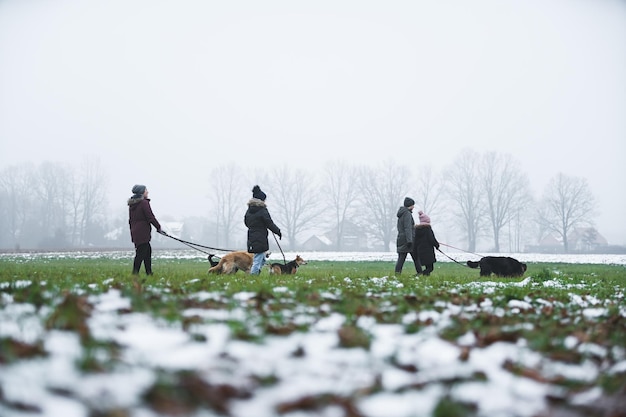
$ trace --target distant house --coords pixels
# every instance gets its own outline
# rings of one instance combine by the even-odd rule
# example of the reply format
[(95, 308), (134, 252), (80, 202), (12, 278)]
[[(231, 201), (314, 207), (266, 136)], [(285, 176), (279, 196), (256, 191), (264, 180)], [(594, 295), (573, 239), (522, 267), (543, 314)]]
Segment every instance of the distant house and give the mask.
[[(608, 242), (594, 227), (582, 227), (575, 229), (568, 234), (568, 242), (569, 252), (576, 253), (590, 253), (598, 251), (601, 248), (607, 248)], [(526, 251), (530, 252), (549, 253), (562, 253), (564, 249), (563, 241), (562, 237), (554, 233), (546, 235), (538, 244), (539, 245), (527, 247)]]
[[(125, 225), (111, 230), (104, 235), (105, 242), (109, 246), (132, 246), (131, 238), (129, 228), (127, 225)], [(174, 236), (181, 236), (184, 224), (183, 222), (167, 221), (161, 221), (160, 224), (166, 232)], [(177, 243), (170, 240), (169, 238), (161, 236), (155, 233), (154, 227), (152, 227), (152, 245), (155, 247), (162, 247), (166, 245), (178, 245)]]
[[(351, 222), (345, 221), (343, 227), (343, 232), (341, 244), (336, 244), (334, 249), (345, 251), (364, 251), (368, 249), (368, 235), (364, 231), (363, 227), (357, 225)], [(337, 233), (337, 227), (326, 234), (329, 239), (336, 239)]]
[(126, 228), (120, 227), (118, 227), (106, 233), (105, 232), (104, 239), (107, 241), (112, 242), (116, 242), (122, 240), (122, 238), (126, 238), (127, 237), (129, 241), (130, 239), (130, 233), (127, 227)]
[(321, 235), (313, 235), (302, 244), (303, 250), (320, 251), (331, 251), (335, 250), (350, 251), (364, 251), (368, 250), (368, 237), (361, 227), (350, 222), (345, 222), (342, 237), (339, 245), (337, 241), (337, 227)]
[(549, 253), (561, 253), (564, 251), (562, 239), (554, 234), (549, 234), (540, 241), (538, 245), (532, 246), (527, 247), (526, 251), (530, 252)]
[(183, 222), (169, 221), (162, 221), (160, 223), (163, 228), (166, 232), (175, 236), (182, 236), (182, 235), (184, 224)]
[(585, 228), (576, 228), (568, 237), (570, 250), (581, 252), (593, 252), (598, 248), (607, 246), (608, 242), (595, 228), (591, 227)]
[(327, 251), (331, 250), (332, 246), (332, 242), (326, 237), (322, 235), (314, 235), (301, 244), (302, 250), (309, 251)]

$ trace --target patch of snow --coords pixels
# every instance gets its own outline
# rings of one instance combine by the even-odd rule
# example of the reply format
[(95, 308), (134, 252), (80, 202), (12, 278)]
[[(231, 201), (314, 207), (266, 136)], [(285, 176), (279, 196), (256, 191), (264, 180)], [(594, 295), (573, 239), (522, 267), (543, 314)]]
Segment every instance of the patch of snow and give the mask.
[[(267, 336), (256, 342), (235, 339), (229, 323), (233, 321), (254, 327), (255, 319), (244, 307), (256, 293), (239, 291), (233, 299), (242, 306), (215, 309), (189, 308), (182, 312), (184, 318), (200, 317), (200, 322), (191, 319), (187, 329), (143, 313), (119, 313), (130, 308), (130, 302), (115, 288), (99, 294), (87, 296), (94, 309), (87, 323), (95, 340), (114, 341), (121, 347), (121, 361), (117, 368), (102, 374), (79, 372), (75, 363), (85, 354), (76, 333), (55, 330), (46, 332), (41, 323), (50, 312), (43, 306), (39, 311), (31, 304), (15, 303), (11, 297), (3, 294), (0, 316), (0, 336), (33, 342), (41, 339), (49, 355), (0, 366), (0, 386), (4, 400), (40, 406), (40, 417), (88, 417), (88, 405), (101, 404), (130, 408), (132, 417), (153, 417), (157, 415), (141, 404), (140, 395), (155, 382), (155, 369), (196, 371), (209, 383), (225, 382), (242, 387), (254, 387), (253, 398), (232, 400), (230, 411), (234, 417), (276, 415), (275, 404), (315, 394), (353, 395), (381, 384), (384, 391), (358, 398), (355, 405), (368, 417), (399, 417), (430, 416), (441, 398), (449, 395), (452, 399), (476, 404), (480, 416), (534, 416), (545, 411), (547, 395), (555, 389), (552, 385), (516, 375), (502, 366), (508, 362), (539, 371), (544, 375), (588, 382), (597, 378), (601, 369), (595, 358), (613, 357), (617, 362), (607, 371), (614, 374), (626, 371), (625, 351), (615, 347), (610, 350), (597, 344), (581, 343), (574, 335), (565, 339), (566, 347), (592, 357), (577, 365), (549, 360), (530, 349), (524, 339), (515, 343), (497, 342), (484, 347), (476, 346), (477, 338), (470, 330), (453, 342), (440, 339), (438, 332), (449, 325), (453, 317), (471, 316), (483, 312), (502, 315), (544, 306), (560, 306), (564, 304), (540, 299), (508, 300), (507, 309), (493, 306), (502, 300), (487, 297), (478, 305), (456, 305), (449, 302), (436, 302), (434, 310), (418, 310), (404, 313), (400, 324), (379, 324), (373, 317), (361, 316), (355, 324), (371, 336), (370, 349), (340, 347), (338, 331), (349, 318), (331, 311), (327, 304), (312, 309), (300, 308), (284, 314), (294, 323), (310, 326), (308, 332), (294, 332), (285, 336)], [(568, 284), (561, 278), (543, 282), (528, 277), (520, 281), (479, 281), (457, 286), (451, 293), (473, 289), (492, 294), (498, 288), (534, 285), (566, 288)], [(571, 304), (581, 308), (583, 316), (591, 321), (607, 314), (604, 301), (595, 297), (570, 295)], [(189, 297), (199, 301), (229, 301), (219, 292), (199, 291)], [(574, 404), (587, 404), (603, 394), (597, 387), (576, 395)], [(372, 256), (395, 262), (396, 254), (347, 254), (345, 260), (373, 260)], [(0, 416), (25, 417), (33, 414), (0, 404)], [(393, 276), (369, 279), (379, 287), (400, 285)], [(344, 412), (336, 407), (328, 407), (313, 414), (323, 417), (341, 416)], [(323, 292), (321, 299), (330, 302), (341, 299), (340, 289)], [(426, 324), (416, 333), (406, 333), (405, 326), (418, 321)], [(274, 376), (277, 383), (259, 387), (257, 380)], [(276, 294), (289, 294), (288, 287), (273, 287)], [(359, 285), (359, 281), (346, 276), (347, 285)], [(313, 413), (294, 412), (290, 416), (309, 416)], [(312, 253), (302, 257), (314, 261), (317, 255)], [(22, 281), (19, 285), (32, 285), (31, 281)], [(331, 314), (320, 317), (319, 310)], [(476, 374), (484, 374), (485, 378), (476, 379)], [(55, 391), (69, 392), (59, 396)]]

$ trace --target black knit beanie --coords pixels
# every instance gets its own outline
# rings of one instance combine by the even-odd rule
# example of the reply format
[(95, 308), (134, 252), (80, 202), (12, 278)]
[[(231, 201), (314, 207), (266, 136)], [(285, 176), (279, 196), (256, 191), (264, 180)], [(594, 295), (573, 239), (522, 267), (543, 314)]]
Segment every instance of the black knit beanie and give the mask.
[(253, 194), (252, 193), (253, 198), (260, 199), (258, 200), (265, 201), (267, 196), (266, 195), (260, 188), (258, 185), (255, 185), (252, 190)]

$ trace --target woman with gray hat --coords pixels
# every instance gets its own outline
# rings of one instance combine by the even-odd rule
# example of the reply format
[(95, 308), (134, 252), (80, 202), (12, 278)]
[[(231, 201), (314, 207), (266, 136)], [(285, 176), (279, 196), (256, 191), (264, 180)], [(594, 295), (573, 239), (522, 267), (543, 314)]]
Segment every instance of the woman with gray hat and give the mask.
[(129, 222), (131, 239), (135, 246), (136, 252), (133, 265), (133, 274), (138, 274), (143, 262), (147, 276), (152, 274), (151, 256), (152, 252), (150, 243), (151, 237), (151, 224), (155, 227), (160, 234), (161, 232), (161, 226), (152, 211), (148, 195), (148, 191), (145, 185), (135, 185), (132, 189), (133, 195), (128, 199), (129, 213)]

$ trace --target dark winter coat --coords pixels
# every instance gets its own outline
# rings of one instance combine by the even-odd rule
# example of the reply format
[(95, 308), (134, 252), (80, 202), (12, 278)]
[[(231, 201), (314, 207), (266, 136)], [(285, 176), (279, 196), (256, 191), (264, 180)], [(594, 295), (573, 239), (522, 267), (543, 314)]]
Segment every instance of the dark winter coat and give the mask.
[(129, 212), (129, 222), (131, 238), (136, 247), (143, 243), (151, 242), (151, 224), (159, 231), (161, 230), (161, 226), (153, 213), (148, 199), (143, 198), (143, 196), (133, 196), (128, 200)]
[(244, 224), (248, 227), (247, 250), (250, 253), (262, 253), (269, 250), (268, 235), (268, 229), (274, 233), (280, 235), (281, 231), (274, 223), (270, 215), (265, 202), (259, 199), (253, 198), (248, 202), (248, 208), (244, 217)]
[(414, 253), (419, 259), (421, 264), (424, 265), (434, 264), (436, 261), (435, 253), (434, 249), (440, 246), (435, 236), (430, 224), (421, 223), (415, 227), (415, 248)]
[(397, 238), (397, 253), (407, 253), (412, 251), (412, 246), (414, 233), (413, 232), (415, 223), (411, 211), (406, 207), (403, 206), (398, 209), (397, 215), (398, 219), (397, 224), (397, 229), (398, 233)]

